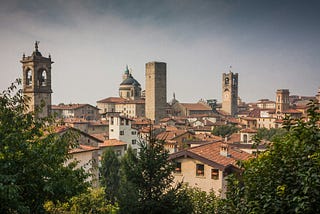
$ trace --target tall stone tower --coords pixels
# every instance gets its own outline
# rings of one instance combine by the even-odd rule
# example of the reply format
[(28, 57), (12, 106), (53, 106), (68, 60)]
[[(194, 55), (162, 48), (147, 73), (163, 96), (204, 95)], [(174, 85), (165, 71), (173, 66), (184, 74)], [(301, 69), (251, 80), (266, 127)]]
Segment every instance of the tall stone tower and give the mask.
[(151, 119), (154, 123), (158, 123), (160, 119), (166, 117), (167, 94), (166, 79), (166, 63), (162, 62), (150, 62), (146, 64), (146, 83), (145, 92), (145, 113), (147, 118)]
[(51, 95), (52, 91), (51, 86), (51, 66), (52, 62), (50, 54), (48, 58), (42, 56), (38, 49), (39, 42), (35, 42), (35, 49), (31, 56), (27, 56), (27, 58), (24, 54), (21, 61), (22, 65), (23, 75), (23, 94), (29, 98), (27, 102), (29, 112), (33, 112), (38, 109), (40, 109), (36, 116), (40, 118), (46, 117), (46, 116), (50, 115), (51, 107)]
[(279, 114), (289, 109), (289, 90), (287, 89), (278, 89), (276, 92), (276, 113)]
[(233, 72), (229, 71), (229, 73), (223, 73), (222, 78), (222, 110), (233, 116), (237, 113), (238, 109), (238, 101), (237, 103), (238, 97), (238, 73), (236, 73), (234, 74)]

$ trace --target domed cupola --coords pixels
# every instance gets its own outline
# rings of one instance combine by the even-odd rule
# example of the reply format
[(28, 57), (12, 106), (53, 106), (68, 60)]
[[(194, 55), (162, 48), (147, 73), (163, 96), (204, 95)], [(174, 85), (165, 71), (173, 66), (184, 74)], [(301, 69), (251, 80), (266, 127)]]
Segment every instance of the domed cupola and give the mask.
[(139, 82), (135, 79), (133, 77), (131, 73), (131, 71), (130, 73), (127, 65), (123, 75), (123, 80), (121, 84), (120, 85), (119, 92), (119, 96), (123, 98), (133, 100), (142, 98), (141, 97), (141, 86)]

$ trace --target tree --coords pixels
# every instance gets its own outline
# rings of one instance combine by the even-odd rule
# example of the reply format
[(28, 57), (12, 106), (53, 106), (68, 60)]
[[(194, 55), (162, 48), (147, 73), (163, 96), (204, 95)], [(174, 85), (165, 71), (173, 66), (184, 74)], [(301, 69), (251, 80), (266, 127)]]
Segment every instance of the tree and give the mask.
[(265, 128), (260, 128), (256, 130), (258, 131), (257, 132), (256, 137), (257, 137), (262, 140), (262, 139), (270, 141), (274, 141), (275, 139), (285, 135), (287, 131), (285, 129), (281, 128), (273, 128), (269, 129)]
[(119, 200), (120, 212), (125, 213), (189, 213), (190, 209), (176, 209), (178, 205), (182, 208), (179, 204), (177, 200), (179, 197), (183, 202), (183, 193), (178, 191), (179, 187), (170, 187), (173, 182), (173, 177), (172, 173), (174, 169), (173, 163), (168, 161), (169, 154), (164, 148), (164, 141), (156, 140), (151, 131), (146, 140), (141, 142), (140, 143), (141, 148), (138, 156), (133, 153), (132, 149), (129, 149), (122, 161), (122, 170), (123, 176), (121, 186), (121, 196)]
[(259, 155), (256, 159), (252, 159), (241, 164), (244, 170), (241, 177), (231, 179), (228, 186), (227, 200), (224, 207), (225, 213), (320, 213), (320, 206), (319, 202), (320, 194), (320, 134), (319, 124), (320, 116), (319, 110), (312, 102), (309, 106), (307, 118), (294, 120), (289, 118), (285, 118), (284, 127), (288, 132), (282, 137), (276, 139), (269, 150)]
[(102, 188), (97, 188), (95, 189), (89, 189), (89, 191), (73, 197), (66, 202), (62, 203), (60, 202), (56, 203), (56, 204), (50, 201), (46, 202), (45, 207), (46, 212), (54, 214), (58, 213), (63, 214), (63, 213), (70, 214), (86, 213), (107, 214), (117, 214), (119, 209), (116, 203), (115, 205), (110, 204), (105, 200), (106, 196), (105, 190)]
[(231, 135), (239, 130), (239, 128), (233, 125), (227, 124), (229, 125), (225, 125), (219, 126), (213, 129), (212, 134), (217, 135), (215, 136), (227, 137)]
[(84, 181), (88, 176), (82, 168), (75, 169), (76, 163), (72, 162), (66, 166), (64, 164), (70, 157), (68, 154), (69, 149), (77, 146), (76, 141), (76, 134), (72, 132), (68, 132), (60, 136), (54, 132), (53, 121), (49, 118), (39, 119), (35, 119), (35, 114), (31, 113), (26, 113), (27, 108), (24, 97), (21, 90), (17, 91), (17, 85), (21, 83), (21, 79), (12, 84), (9, 88), (1, 93), (0, 98), (0, 205), (0, 213), (38, 213), (43, 212), (43, 205), (46, 200), (59, 201), (65, 201), (70, 197), (87, 189), (88, 184)]
[(105, 189), (105, 194), (107, 201), (109, 201), (113, 204), (115, 203), (118, 197), (118, 193), (120, 181), (120, 172), (119, 174), (120, 168), (120, 162), (118, 158), (112, 149), (106, 149), (103, 154), (101, 163), (102, 165), (100, 169), (102, 187), (103, 185)]

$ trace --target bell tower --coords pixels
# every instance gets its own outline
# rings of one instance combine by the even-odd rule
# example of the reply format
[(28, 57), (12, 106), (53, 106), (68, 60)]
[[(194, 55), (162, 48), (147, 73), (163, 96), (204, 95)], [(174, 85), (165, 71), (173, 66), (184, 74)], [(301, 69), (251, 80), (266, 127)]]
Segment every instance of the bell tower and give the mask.
[(230, 69), (229, 73), (223, 73), (222, 78), (222, 110), (233, 116), (237, 113), (238, 107), (237, 98), (238, 100), (238, 73), (236, 73), (234, 74)]
[(54, 61), (51, 61), (51, 57), (49, 54), (48, 58), (42, 56), (38, 49), (39, 42), (37, 40), (35, 43), (35, 49), (31, 56), (27, 56), (27, 58), (24, 54), (21, 61), (22, 65), (23, 77), (23, 94), (29, 98), (26, 103), (28, 106), (28, 111), (33, 112), (37, 111), (36, 114), (37, 117), (41, 118), (49, 116), (51, 111), (51, 96), (52, 92), (51, 85), (51, 65)]

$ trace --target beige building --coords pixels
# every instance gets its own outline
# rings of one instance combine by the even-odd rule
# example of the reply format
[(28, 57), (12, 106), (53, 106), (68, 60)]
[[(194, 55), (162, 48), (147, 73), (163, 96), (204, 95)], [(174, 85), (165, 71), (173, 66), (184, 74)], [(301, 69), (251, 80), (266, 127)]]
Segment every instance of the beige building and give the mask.
[(98, 120), (100, 117), (98, 108), (89, 104), (70, 104), (66, 105), (64, 104), (60, 104), (58, 105), (52, 105), (51, 110), (52, 108), (52, 113), (58, 118), (81, 118), (87, 120)]
[(170, 155), (169, 159), (174, 161), (176, 165), (174, 176), (175, 182), (181, 182), (188, 183), (192, 187), (197, 187), (204, 191), (209, 192), (213, 190), (215, 194), (224, 198), (225, 196), (227, 184), (227, 178), (230, 173), (241, 172), (236, 163), (239, 160), (244, 160), (250, 158), (250, 154), (247, 153), (240, 150), (236, 150), (224, 143), (220, 142), (216, 142), (214, 143), (208, 143), (203, 145), (190, 148)]
[(155, 123), (159, 123), (161, 119), (166, 117), (167, 104), (167, 100), (166, 71), (166, 63), (162, 62), (150, 62), (146, 64), (146, 72), (145, 74), (146, 78), (145, 85), (146, 83), (145, 94), (145, 101), (146, 99), (145, 108), (145, 116), (150, 119)]
[(287, 89), (278, 89), (276, 92), (276, 113), (279, 114), (280, 114), (289, 109), (289, 90)]
[(229, 115), (234, 116), (238, 111), (238, 73), (234, 73), (230, 71), (228, 72), (230, 73), (223, 73), (222, 78), (222, 108), (221, 110), (229, 114)]
[(39, 111), (36, 116), (41, 118), (49, 116), (51, 112), (51, 95), (52, 91), (51, 86), (51, 66), (52, 62), (50, 54), (48, 58), (42, 56), (38, 49), (39, 42), (35, 42), (35, 49), (31, 56), (27, 56), (26, 58), (24, 54), (21, 61), (22, 65), (23, 75), (23, 94), (30, 98), (27, 100), (28, 110), (30, 112), (34, 112), (38, 109)]
[(145, 99), (129, 100), (119, 97), (110, 97), (108, 98), (97, 101), (97, 106), (99, 109), (100, 114), (105, 114), (109, 112), (119, 112), (121, 115), (132, 118), (140, 117), (144, 117), (145, 115)]
[(142, 97), (141, 86), (139, 82), (135, 79), (129, 71), (128, 66), (127, 66), (122, 77), (122, 81), (119, 87), (119, 97), (110, 97), (97, 101), (97, 106), (99, 109), (99, 113), (104, 115), (109, 112), (119, 112), (121, 115), (132, 118), (139, 117), (145, 117), (145, 101)]
[(186, 117), (198, 115), (212, 115), (213, 113), (212, 108), (208, 105), (202, 102), (194, 103), (181, 103), (177, 101), (172, 105), (173, 113), (174, 111), (174, 116), (184, 116)]
[(165, 145), (165, 149), (166, 149), (170, 152), (168, 153), (173, 153), (184, 149), (187, 148), (187, 141), (193, 140), (195, 138), (193, 133), (187, 130), (178, 129), (176, 130), (168, 130), (160, 133), (155, 137), (159, 140), (163, 140), (166, 142)]

